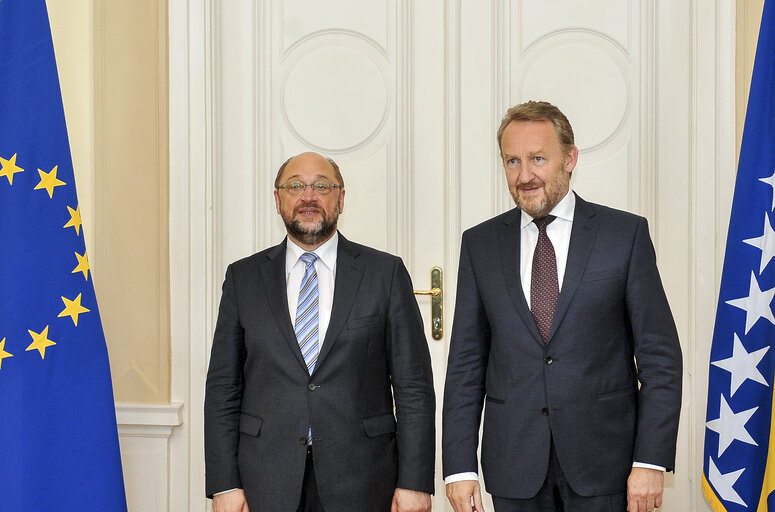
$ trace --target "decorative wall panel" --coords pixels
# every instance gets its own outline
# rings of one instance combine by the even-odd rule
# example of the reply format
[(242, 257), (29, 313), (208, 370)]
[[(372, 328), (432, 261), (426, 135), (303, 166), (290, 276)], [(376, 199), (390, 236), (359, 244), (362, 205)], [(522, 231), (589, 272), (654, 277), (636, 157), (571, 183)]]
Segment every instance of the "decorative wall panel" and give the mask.
[(641, 67), (640, 10), (638, 2), (600, 0), (592, 2), (521, 2), (507, 14), (513, 17), (508, 33), (511, 60), (510, 65), (511, 105), (532, 99), (548, 101), (558, 106), (568, 117), (573, 127), (580, 156), (572, 185), (577, 192), (587, 199), (634, 211), (640, 211), (640, 193), (635, 192), (643, 171), (640, 156), (642, 126), (651, 116), (641, 108), (642, 81), (650, 78)]
[[(340, 219), (340, 226), (347, 236), (392, 251), (405, 250), (405, 239), (399, 235), (407, 230), (399, 213), (409, 207), (406, 203), (412, 196), (398, 167), (409, 150), (402, 135), (408, 122), (406, 90), (398, 85), (407, 73), (408, 59), (403, 58), (409, 44), (406, 27), (395, 22), (405, 8), (401, 1), (385, 1), (369, 4), (370, 15), (363, 15), (363, 3), (347, 0), (318, 4), (306, 2), (274, 0), (268, 18), (260, 18), (260, 31), (268, 31), (269, 52), (256, 52), (259, 69), (266, 70), (264, 78), (270, 84), (257, 106), (259, 112), (269, 110), (269, 115), (259, 116), (258, 137), (268, 137), (269, 158), (259, 162), (257, 192), (260, 198), (271, 197), (271, 186), (276, 170), (285, 159), (300, 152), (312, 150), (334, 158), (342, 169), (348, 194), (346, 203), (355, 204), (371, 196), (369, 225), (348, 221), (349, 206)], [(258, 219), (273, 218), (270, 231), (259, 231), (256, 249), (275, 243), (284, 236), (284, 229), (274, 210), (274, 202), (263, 199), (264, 203), (256, 215)]]

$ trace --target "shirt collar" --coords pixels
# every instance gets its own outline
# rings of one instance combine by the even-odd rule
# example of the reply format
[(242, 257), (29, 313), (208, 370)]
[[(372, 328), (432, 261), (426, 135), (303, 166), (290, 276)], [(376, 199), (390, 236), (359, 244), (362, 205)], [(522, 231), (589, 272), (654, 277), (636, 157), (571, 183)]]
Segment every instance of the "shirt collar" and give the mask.
[[(338, 245), (338, 230), (332, 237), (319, 247), (313, 251), (317, 255), (319, 260), (331, 270), (335, 267)], [(293, 268), (296, 264), (301, 256), (307, 251), (296, 244), (289, 238), (287, 238), (286, 253), (286, 274), (290, 273)]]
[[(575, 193), (571, 189), (551, 211), (549, 214), (561, 219), (571, 222), (573, 221), (575, 209), (576, 199)], [(532, 223), (533, 217), (523, 210), (521, 216), (521, 229)]]

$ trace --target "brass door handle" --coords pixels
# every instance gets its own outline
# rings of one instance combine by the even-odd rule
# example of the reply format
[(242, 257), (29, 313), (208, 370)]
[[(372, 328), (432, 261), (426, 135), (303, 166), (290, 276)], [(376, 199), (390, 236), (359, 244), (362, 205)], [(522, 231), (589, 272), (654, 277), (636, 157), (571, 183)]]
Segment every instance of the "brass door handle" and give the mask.
[(442, 338), (443, 334), (443, 273), (440, 267), (436, 266), (431, 269), (431, 290), (414, 290), (414, 295), (427, 295), (431, 296), (431, 327), (433, 339), (438, 340)]

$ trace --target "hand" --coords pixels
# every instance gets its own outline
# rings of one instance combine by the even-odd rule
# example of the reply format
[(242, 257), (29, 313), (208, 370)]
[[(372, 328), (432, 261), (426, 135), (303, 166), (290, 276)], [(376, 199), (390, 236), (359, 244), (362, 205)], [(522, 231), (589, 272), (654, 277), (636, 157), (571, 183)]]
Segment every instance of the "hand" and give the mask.
[(629, 476), (627, 484), (628, 512), (650, 512), (657, 508), (661, 508), (664, 482), (664, 472), (659, 470), (639, 467), (633, 467)]
[(249, 512), (247, 503), (243, 489), (236, 489), (225, 493), (216, 495), (213, 498), (213, 512)]
[(399, 488), (395, 489), (391, 507), (391, 512), (431, 512), (431, 499), (429, 494), (424, 492)]
[(475, 480), (462, 480), (464, 481), (454, 482), (446, 485), (446, 495), (452, 506), (455, 512), (484, 512), (484, 508), (482, 502), (480, 486), (479, 482)]

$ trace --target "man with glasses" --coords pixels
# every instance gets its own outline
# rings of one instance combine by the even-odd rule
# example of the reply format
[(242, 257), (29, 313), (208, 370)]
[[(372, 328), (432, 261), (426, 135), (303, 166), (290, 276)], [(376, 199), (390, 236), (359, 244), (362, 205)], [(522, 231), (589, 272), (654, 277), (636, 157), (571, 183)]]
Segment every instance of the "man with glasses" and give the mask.
[(349, 241), (337, 231), (337, 221), (344, 208), (344, 181), (336, 163), (315, 153), (304, 153), (288, 159), (278, 170), (274, 192), (277, 211), (284, 221), (288, 235), (282, 243), (234, 263), (227, 269), (208, 371), (205, 404), (206, 492), (213, 500), (213, 512), (280, 511), (430, 511), (434, 480), (434, 395), (429, 353), (409, 274), (399, 258)]

